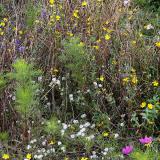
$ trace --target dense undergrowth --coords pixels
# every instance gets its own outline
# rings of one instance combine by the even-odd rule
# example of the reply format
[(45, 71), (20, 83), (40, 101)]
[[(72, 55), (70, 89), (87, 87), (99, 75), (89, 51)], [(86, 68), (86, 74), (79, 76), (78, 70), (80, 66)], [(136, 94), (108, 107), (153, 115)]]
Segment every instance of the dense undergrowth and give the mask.
[(119, 160), (123, 159), (132, 160), (160, 160), (159, 150), (160, 140), (160, 86), (159, 88), (160, 77), (160, 2), (155, 0), (105, 0), (86, 0), (82, 1), (78, 0), (71, 1), (67, 0), (42, 0), (36, 1), (34, 0), (22, 1), (7, 0), (0, 3), (0, 119), (0, 159), (23, 160), (33, 159), (54, 160), (84, 160), (95, 159), (99, 160), (106, 159)]

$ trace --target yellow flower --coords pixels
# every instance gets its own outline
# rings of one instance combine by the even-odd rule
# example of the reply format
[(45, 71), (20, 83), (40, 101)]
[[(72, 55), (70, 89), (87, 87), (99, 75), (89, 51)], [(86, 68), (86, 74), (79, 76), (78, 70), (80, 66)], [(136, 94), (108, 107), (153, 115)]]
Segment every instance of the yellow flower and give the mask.
[(144, 29), (148, 28), (146, 27), (148, 26), (144, 26)]
[(158, 47), (160, 47), (160, 42), (157, 42), (156, 45)]
[(130, 11), (129, 14), (133, 14), (133, 11)]
[(81, 47), (84, 46), (83, 42), (81, 42), (77, 45)]
[(106, 40), (109, 40), (110, 38), (109, 34), (108, 36), (107, 34), (105, 37)]
[(83, 3), (82, 1), (82, 6), (86, 6), (87, 3), (84, 1)]
[(2, 19), (6, 22), (9, 20), (6, 18)]
[(102, 0), (97, 0), (99, 2)]
[(123, 79), (123, 82), (129, 82), (129, 77), (128, 79), (127, 77)]
[(81, 160), (88, 160), (88, 158), (86, 158), (82, 157)]
[(106, 29), (104, 26), (103, 28), (104, 32)]
[(149, 124), (152, 125), (155, 123), (152, 121), (150, 121)]
[(26, 157), (27, 159), (31, 159), (31, 154), (28, 153)]
[(138, 81), (137, 77), (135, 75), (132, 80), (133, 83), (137, 83)]
[(102, 126), (104, 122), (103, 121), (99, 123), (98, 126), (99, 127), (101, 127)]
[(112, 64), (116, 65), (118, 63), (115, 61), (113, 61)]
[(136, 44), (136, 41), (132, 41), (132, 44)]
[(70, 128), (73, 130), (75, 130), (75, 129), (71, 124)]
[(103, 91), (104, 93), (106, 90), (106, 88), (104, 88)]
[(101, 94), (101, 91), (99, 89), (98, 93)]
[(110, 23), (109, 22), (108, 19), (105, 23), (106, 25)]
[(142, 37), (144, 35), (141, 33), (139, 33), (139, 36)]
[(48, 1), (52, 4), (54, 3), (54, 0), (52, 0)]
[(102, 77), (100, 77), (100, 81), (102, 81), (103, 83), (104, 79), (103, 77)]
[(94, 46), (95, 50), (98, 50), (99, 48), (99, 46)]
[(150, 104), (148, 104), (148, 108), (151, 109), (153, 108), (153, 106), (150, 102)]
[(23, 34), (23, 31), (19, 31), (19, 34)]
[(160, 142), (160, 138), (158, 138), (159, 143)]
[(58, 72), (58, 70), (56, 69), (54, 69), (54, 72)]
[(110, 33), (113, 31), (108, 29), (107, 28), (107, 32)]
[(106, 137), (110, 134), (107, 133), (104, 133), (103, 136)]
[(49, 143), (52, 145), (55, 143), (52, 141)]
[(59, 8), (62, 9), (63, 8), (62, 5), (59, 5)]
[(146, 106), (146, 102), (142, 102), (141, 107), (142, 108), (144, 108)]
[(69, 160), (69, 158), (65, 158), (65, 160)]
[(4, 35), (4, 32), (1, 32), (0, 35)]
[(156, 114), (157, 113), (160, 111), (156, 110)]
[(102, 41), (100, 40), (99, 38), (96, 42), (98, 43)]
[(9, 159), (9, 155), (7, 154), (3, 154), (3, 157), (1, 158), (5, 159)]
[(0, 23), (1, 26), (5, 26), (5, 23), (3, 22)]
[(132, 16), (131, 16), (127, 19), (131, 20), (132, 18)]
[(136, 11), (138, 9), (133, 9), (133, 11)]
[(159, 85), (158, 81), (155, 81), (151, 83), (155, 86), (158, 86)]
[(119, 8), (118, 11), (121, 12), (122, 12), (123, 8)]
[(133, 68), (131, 68), (131, 71), (133, 72), (137, 71)]
[(35, 23), (39, 23), (40, 21), (39, 20), (35, 20)]
[(57, 21), (61, 20), (60, 19), (60, 16), (56, 16)]

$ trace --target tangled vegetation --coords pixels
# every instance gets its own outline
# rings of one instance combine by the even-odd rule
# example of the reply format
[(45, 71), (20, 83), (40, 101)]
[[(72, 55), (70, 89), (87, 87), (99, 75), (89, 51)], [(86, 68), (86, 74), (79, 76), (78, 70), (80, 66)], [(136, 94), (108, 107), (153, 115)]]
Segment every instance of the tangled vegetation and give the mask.
[(49, 0), (20, 0), (3, 0), (0, 5), (0, 159), (21, 160), (88, 160), (92, 159), (101, 160), (159, 160), (160, 158), (160, 85), (160, 0), (154, 0)]

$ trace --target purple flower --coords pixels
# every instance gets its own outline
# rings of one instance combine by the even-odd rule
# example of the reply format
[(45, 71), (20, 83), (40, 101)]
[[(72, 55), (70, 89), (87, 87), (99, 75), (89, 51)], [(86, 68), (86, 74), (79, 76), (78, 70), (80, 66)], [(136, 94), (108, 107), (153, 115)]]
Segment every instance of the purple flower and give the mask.
[(22, 46), (21, 46), (19, 49), (19, 51), (22, 51), (26, 48)]
[(41, 15), (43, 16), (46, 12), (44, 10)]
[(133, 150), (133, 146), (126, 146), (126, 148), (123, 148), (122, 151), (123, 154), (127, 154), (131, 152)]
[(147, 144), (152, 142), (152, 137), (148, 137), (150, 138), (146, 137), (143, 139), (139, 139), (140, 142), (144, 144)]
[(19, 39), (17, 39), (17, 44), (19, 44)]
[(121, 79), (124, 79), (126, 76), (125, 75), (121, 75)]

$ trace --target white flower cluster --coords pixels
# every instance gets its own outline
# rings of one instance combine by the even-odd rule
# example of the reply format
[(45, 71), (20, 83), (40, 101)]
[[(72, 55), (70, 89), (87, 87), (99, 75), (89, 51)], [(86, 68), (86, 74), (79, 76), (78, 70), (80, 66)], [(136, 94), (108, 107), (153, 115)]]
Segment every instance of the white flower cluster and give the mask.
[(50, 82), (49, 87), (54, 87), (56, 85), (60, 86), (60, 80), (56, 79), (57, 78), (53, 76), (52, 79), (51, 84)]

